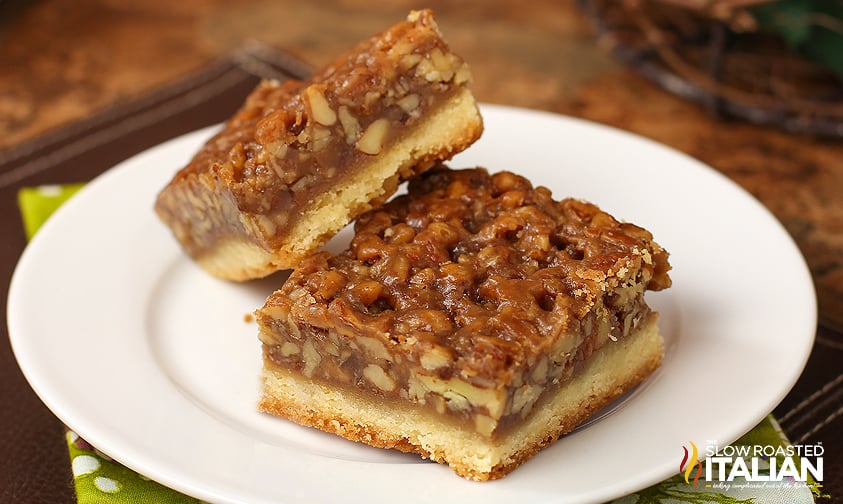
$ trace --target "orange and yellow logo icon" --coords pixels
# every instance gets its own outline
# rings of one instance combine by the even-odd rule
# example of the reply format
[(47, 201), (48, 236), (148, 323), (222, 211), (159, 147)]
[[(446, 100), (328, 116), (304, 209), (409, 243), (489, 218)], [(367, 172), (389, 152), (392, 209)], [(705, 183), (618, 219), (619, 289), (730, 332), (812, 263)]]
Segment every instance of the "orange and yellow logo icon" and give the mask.
[[(683, 446), (684, 455), (680, 464), (680, 472), (684, 474), (684, 479), (686, 483), (691, 484), (696, 487), (703, 472), (702, 465), (698, 459), (699, 453), (696, 445), (692, 441), (688, 441), (691, 447), (690, 453), (687, 447)], [(691, 479), (691, 474), (695, 472), (692, 481)], [(696, 466), (696, 471), (693, 470)]]

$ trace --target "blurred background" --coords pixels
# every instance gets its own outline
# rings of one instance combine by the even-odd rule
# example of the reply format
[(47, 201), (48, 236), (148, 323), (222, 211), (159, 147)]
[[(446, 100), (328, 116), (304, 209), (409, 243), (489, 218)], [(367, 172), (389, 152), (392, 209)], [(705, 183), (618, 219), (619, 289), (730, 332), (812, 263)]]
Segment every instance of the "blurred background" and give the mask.
[[(399, 21), (420, 4), (408, 1), (378, 2), (354, 0), (299, 2), (268, 0), (204, 0), (131, 2), (120, 0), (45, 0), (7, 3), (2, 7), (2, 47), (0, 56), (0, 146), (5, 146), (172, 79), (254, 40), (286, 50), (315, 66), (326, 63), (356, 42)], [(473, 66), (479, 98), (548, 109), (566, 108), (565, 101), (580, 85), (615, 67), (609, 55), (595, 45), (592, 32), (579, 15), (574, 3), (543, 1), (531, 2), (529, 7), (509, 2), (429, 2), (448, 40)]]

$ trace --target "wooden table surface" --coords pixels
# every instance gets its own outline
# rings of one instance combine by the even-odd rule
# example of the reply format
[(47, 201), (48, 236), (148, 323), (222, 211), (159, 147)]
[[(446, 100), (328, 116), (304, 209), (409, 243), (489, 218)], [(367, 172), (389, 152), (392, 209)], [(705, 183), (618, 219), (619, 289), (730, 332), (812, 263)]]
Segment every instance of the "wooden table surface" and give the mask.
[[(454, 49), (472, 65), (475, 95), (482, 101), (540, 109), (584, 118), (628, 130), (676, 148), (714, 167), (752, 193), (781, 221), (805, 255), (816, 284), (823, 339), (843, 348), (839, 330), (843, 325), (843, 141), (815, 138), (713, 117), (697, 105), (670, 94), (612, 58), (574, 0), (539, 0), (531, 2), (492, 1), (464, 3), (430, 0), (426, 5), (434, 9), (442, 31)], [(0, 151), (171, 81), (253, 40), (289, 51), (315, 66), (325, 63), (357, 41), (396, 22), (419, 4), (401, 0), (380, 5), (370, 0), (328, 0), (309, 2), (282, 0), (201, 0), (132, 2), (117, 0), (0, 1)]]

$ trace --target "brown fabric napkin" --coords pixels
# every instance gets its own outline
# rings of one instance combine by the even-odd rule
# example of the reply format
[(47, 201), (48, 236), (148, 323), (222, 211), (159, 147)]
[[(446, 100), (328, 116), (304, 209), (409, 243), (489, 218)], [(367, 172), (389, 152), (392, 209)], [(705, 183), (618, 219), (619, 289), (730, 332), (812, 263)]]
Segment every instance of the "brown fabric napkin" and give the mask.
[[(241, 48), (187, 76), (134, 99), (119, 103), (90, 117), (50, 132), (28, 142), (0, 151), (0, 218), (4, 237), (0, 246), (0, 284), (3, 290), (2, 317), (6, 319), (6, 301), (11, 275), (27, 242), (17, 206), (17, 193), (22, 187), (86, 182), (128, 157), (176, 136), (225, 120), (236, 110), (261, 78), (282, 80), (292, 77), (303, 77), (311, 71), (308, 65), (286, 53), (255, 43)], [(13, 356), (8, 337), (8, 328), (3, 323), (3, 335), (0, 340), (0, 430), (5, 454), (0, 459), (0, 502), (61, 504), (76, 501), (63, 426), (40, 401), (26, 382)]]

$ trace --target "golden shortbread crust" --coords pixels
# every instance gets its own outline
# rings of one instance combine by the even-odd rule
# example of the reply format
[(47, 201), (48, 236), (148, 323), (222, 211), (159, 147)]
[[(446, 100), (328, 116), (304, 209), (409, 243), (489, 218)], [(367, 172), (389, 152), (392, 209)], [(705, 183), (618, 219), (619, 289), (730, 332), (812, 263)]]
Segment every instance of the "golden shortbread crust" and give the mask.
[(333, 386), (322, 385), (278, 366), (265, 358), (263, 374), (264, 394), (259, 406), (262, 411), (372, 446), (417, 453), (426, 458), (449, 465), (460, 476), (473, 480), (482, 481), (503, 477), (596, 412), (639, 384), (661, 365), (664, 344), (657, 325), (658, 314), (653, 312), (625, 338), (609, 343), (593, 354), (570, 380), (554, 391), (546, 393), (523, 423), (495, 438), (490, 439), (478, 434), (471, 424), (464, 426), (445, 421), (428, 409), (402, 401), (391, 401)]

